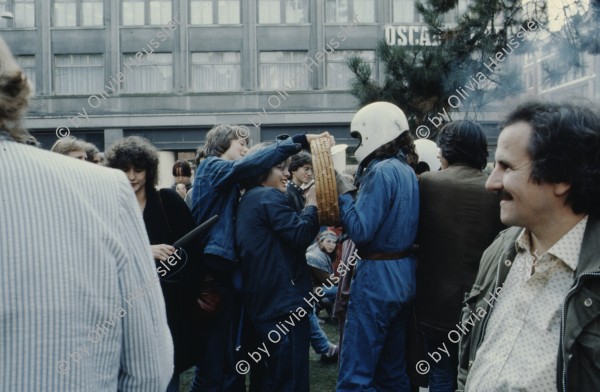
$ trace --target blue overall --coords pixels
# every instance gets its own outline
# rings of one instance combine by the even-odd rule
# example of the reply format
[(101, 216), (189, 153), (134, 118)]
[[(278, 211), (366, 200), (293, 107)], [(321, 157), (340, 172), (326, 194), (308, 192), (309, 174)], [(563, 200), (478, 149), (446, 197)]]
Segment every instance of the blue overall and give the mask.
[[(358, 261), (353, 279), (341, 352), (337, 391), (363, 391), (394, 392), (409, 391), (409, 382), (405, 367), (405, 333), (407, 321), (411, 312), (416, 289), (415, 260), (412, 256), (395, 260), (371, 260), (363, 259)], [(416, 236), (419, 212), (419, 199), (417, 178), (402, 156), (373, 160), (365, 171), (356, 200), (346, 193), (339, 197), (341, 219), (344, 229), (355, 243), (362, 254), (399, 252), (410, 249)]]

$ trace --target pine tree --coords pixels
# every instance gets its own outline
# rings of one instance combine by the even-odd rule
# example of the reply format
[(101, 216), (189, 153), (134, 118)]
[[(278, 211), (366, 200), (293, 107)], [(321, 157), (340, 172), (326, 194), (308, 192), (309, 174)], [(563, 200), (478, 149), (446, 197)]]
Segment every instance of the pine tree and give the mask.
[(412, 130), (417, 129), (419, 137), (427, 137), (427, 126), (431, 132), (429, 137), (435, 137), (438, 125), (431, 117), (441, 118), (457, 109), (467, 112), (480, 109), (491, 101), (519, 94), (523, 88), (519, 72), (506, 66), (507, 61), (491, 68), (485, 67), (497, 53), (504, 53), (504, 59), (530, 49), (530, 43), (525, 39), (517, 41), (518, 45), (509, 42), (530, 23), (540, 24), (533, 16), (544, 14), (545, 4), (532, 4), (533, 14), (529, 16), (524, 13), (521, 0), (473, 0), (466, 11), (453, 26), (443, 26), (443, 15), (458, 6), (458, 0), (426, 0), (426, 3), (417, 2), (416, 6), (429, 30), (430, 38), (438, 44), (431, 46), (388, 46), (385, 41), (378, 43), (376, 54), (384, 67), (385, 76), (381, 86), (371, 79), (372, 71), (367, 63), (359, 57), (350, 57), (348, 65), (354, 75), (351, 81), (351, 92), (359, 101), (361, 106), (379, 100), (389, 101), (397, 105), (408, 115)]
[(548, 30), (548, 36), (542, 48), (542, 52), (546, 54), (555, 54), (542, 62), (545, 85), (555, 85), (565, 81), (565, 78), (570, 71), (578, 71), (582, 74), (586, 67), (583, 54), (600, 55), (600, 0), (589, 0), (587, 12), (582, 0), (571, 0), (561, 4), (558, 10), (559, 18), (563, 20), (563, 24), (559, 30), (555, 31)]

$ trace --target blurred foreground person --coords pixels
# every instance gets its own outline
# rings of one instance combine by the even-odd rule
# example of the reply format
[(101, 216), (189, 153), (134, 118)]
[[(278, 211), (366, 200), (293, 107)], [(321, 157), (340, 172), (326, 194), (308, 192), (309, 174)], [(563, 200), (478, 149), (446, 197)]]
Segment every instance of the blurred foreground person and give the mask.
[(51, 152), (53, 152), (75, 158), (81, 160), (88, 160), (88, 154), (87, 152), (89, 145), (84, 141), (71, 136), (68, 136), (63, 138), (59, 138), (54, 144), (51, 149)]
[(359, 174), (360, 188), (356, 199), (348, 192), (353, 190), (338, 175), (338, 190), (341, 221), (343, 228), (356, 245), (360, 259), (356, 265), (347, 312), (337, 388), (338, 391), (409, 391), (409, 381), (406, 373), (405, 338), (407, 322), (412, 311), (416, 288), (415, 275), (415, 260), (410, 251), (416, 236), (419, 210), (419, 195), (416, 175), (407, 162), (408, 156), (416, 156), (406, 117), (398, 107), (388, 102), (377, 102), (365, 106), (356, 113), (351, 122), (351, 135), (361, 140), (354, 153), (359, 163)]
[[(123, 173), (71, 159), (20, 143), (28, 139), (29, 134), (20, 128), (21, 116), (27, 105), (30, 89), (24, 73), (19, 69), (4, 42), (0, 40), (0, 257), (0, 391), (115, 391), (164, 392), (173, 372), (173, 347), (167, 324), (163, 299), (140, 212), (129, 184)], [(35, 176), (28, 192), (22, 192), (12, 185)]]
[[(431, 368), (429, 374), (429, 392), (454, 392), (456, 388), (458, 353), (458, 344), (448, 340), (448, 333), (455, 328), (459, 321), (464, 295), (471, 287), (476, 277), (481, 256), (503, 227), (500, 221), (498, 197), (484, 188), (488, 176), (481, 171), (486, 167), (488, 157), (486, 136), (478, 124), (470, 121), (458, 121), (445, 124), (438, 136), (442, 167), (441, 171), (423, 173), (419, 178), (420, 196), (420, 213), (418, 237), (419, 249), (417, 275), (416, 311), (420, 330), (424, 337), (426, 352), (432, 354), (434, 360), (430, 361)], [(445, 352), (436, 352), (439, 347), (446, 348)]]
[(475, 391), (600, 391), (600, 184), (600, 116), (584, 103), (566, 104), (531, 102), (522, 105), (509, 114), (501, 126), (495, 157), (495, 167), (485, 186), (500, 195), (500, 218), (504, 224), (513, 227), (502, 232), (483, 255), (477, 277), (462, 313), (462, 326), (469, 331), (460, 342), (458, 390)]

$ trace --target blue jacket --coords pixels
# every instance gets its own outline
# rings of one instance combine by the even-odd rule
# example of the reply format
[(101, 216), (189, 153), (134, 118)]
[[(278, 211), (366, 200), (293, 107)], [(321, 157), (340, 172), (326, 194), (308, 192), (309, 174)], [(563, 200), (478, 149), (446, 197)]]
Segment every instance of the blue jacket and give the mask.
[(390, 157), (383, 159), (375, 159), (369, 164), (364, 173), (356, 200), (348, 194), (344, 194), (339, 197), (339, 202), (341, 219), (344, 229), (355, 243), (360, 251), (366, 253), (379, 252), (388, 253), (404, 251), (410, 248), (415, 240), (418, 226), (419, 208), (419, 196), (417, 179), (411, 167), (398, 157)]
[(309, 148), (305, 135), (296, 135), (290, 139), (286, 134), (277, 138), (277, 142), (256, 153), (248, 155), (238, 160), (233, 161), (211, 156), (202, 161), (197, 170), (193, 190), (193, 205), (192, 210), (194, 218), (198, 225), (216, 214), (221, 218), (209, 232), (205, 241), (204, 253), (215, 255), (231, 261), (236, 261), (234, 230), (234, 219), (240, 195), (239, 182), (259, 176), (304, 148)]
[(259, 186), (248, 191), (241, 199), (237, 213), (236, 232), (236, 242), (241, 262), (245, 310), (253, 321), (267, 321), (286, 315), (299, 308), (308, 309), (309, 303), (304, 298), (310, 299), (311, 283), (310, 272), (306, 262), (305, 253), (306, 249), (318, 233), (319, 225), (316, 206), (308, 206), (300, 212), (296, 212), (290, 205), (286, 195), (278, 189)]

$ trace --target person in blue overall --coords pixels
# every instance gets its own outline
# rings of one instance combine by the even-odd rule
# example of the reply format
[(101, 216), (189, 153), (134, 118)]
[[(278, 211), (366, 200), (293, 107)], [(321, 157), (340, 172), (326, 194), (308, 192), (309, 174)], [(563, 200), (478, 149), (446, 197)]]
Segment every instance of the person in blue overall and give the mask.
[(235, 371), (236, 338), (238, 334), (241, 311), (241, 299), (239, 293), (241, 289), (241, 280), (235, 247), (235, 216), (240, 196), (240, 182), (257, 177), (301, 150), (310, 148), (310, 141), (319, 137), (330, 136), (327, 132), (317, 135), (306, 135), (302, 134), (291, 137), (284, 135), (277, 138), (277, 142), (261, 150), (257, 153), (246, 156), (247, 148), (248, 129), (242, 126), (222, 124), (216, 126), (207, 134), (205, 148), (207, 158), (202, 161), (195, 175), (192, 200), (192, 213), (197, 224), (204, 222), (214, 215), (219, 215), (220, 219), (211, 229), (204, 243), (204, 262), (215, 279), (221, 299), (221, 309), (208, 324), (208, 346), (196, 368), (195, 375), (191, 388), (191, 392), (232, 392), (245, 391), (244, 378)]
[(417, 232), (419, 211), (419, 195), (416, 175), (407, 162), (406, 156), (414, 152), (414, 146), (407, 119), (403, 112), (393, 104), (385, 102), (377, 102), (365, 106), (355, 114), (351, 123), (351, 135), (361, 141), (354, 154), (359, 162), (359, 187), (356, 199), (340, 190), (341, 178), (338, 178), (340, 217), (345, 231), (356, 244), (359, 256), (351, 288), (341, 352), (337, 391), (347, 391), (396, 392), (409, 391), (409, 381), (405, 367), (405, 334), (407, 322), (411, 313), (416, 291), (415, 258), (409, 253)]

